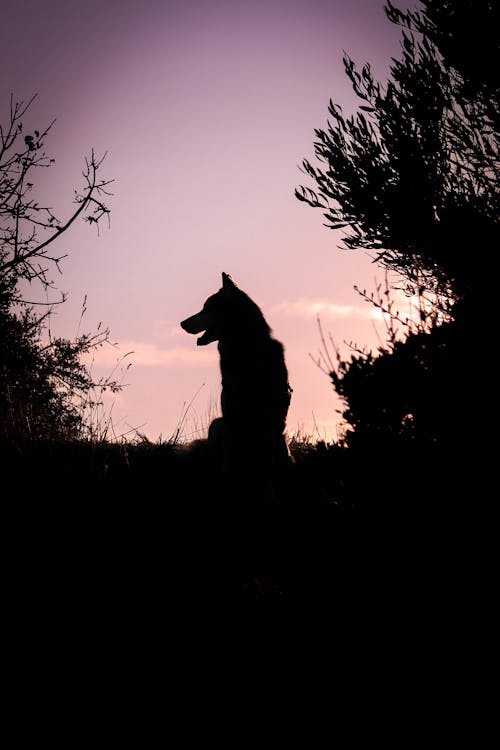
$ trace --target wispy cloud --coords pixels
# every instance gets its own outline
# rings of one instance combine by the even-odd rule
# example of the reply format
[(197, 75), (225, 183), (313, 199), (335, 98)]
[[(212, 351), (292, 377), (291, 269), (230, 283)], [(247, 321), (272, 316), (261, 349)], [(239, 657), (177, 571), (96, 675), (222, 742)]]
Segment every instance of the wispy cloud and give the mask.
[(324, 315), (331, 318), (342, 319), (376, 319), (380, 318), (380, 311), (373, 307), (367, 304), (363, 305), (345, 305), (335, 303), (325, 298), (312, 298), (302, 297), (293, 301), (285, 300), (277, 304), (273, 308), (273, 312), (281, 312), (287, 315), (302, 317), (313, 317), (319, 315)]
[(168, 348), (162, 348), (156, 344), (134, 340), (120, 341), (119, 346), (105, 345), (93, 353), (92, 359), (97, 366), (114, 366), (123, 358), (124, 365), (131, 363), (135, 367), (140, 366), (153, 367), (164, 367), (189, 364), (190, 367), (206, 365), (217, 361), (218, 355), (216, 348), (198, 348), (194, 346), (190, 349), (179, 346)]
[(171, 320), (159, 319), (154, 319), (152, 326), (152, 333), (154, 338), (158, 340), (164, 340), (169, 337), (179, 338), (184, 337), (187, 341), (187, 335), (178, 322), (174, 326)]

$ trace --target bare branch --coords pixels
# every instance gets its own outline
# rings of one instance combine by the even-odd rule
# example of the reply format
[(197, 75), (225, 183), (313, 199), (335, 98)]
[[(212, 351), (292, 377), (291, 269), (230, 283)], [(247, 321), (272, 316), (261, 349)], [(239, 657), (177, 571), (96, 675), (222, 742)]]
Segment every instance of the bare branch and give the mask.
[[(66, 256), (48, 255), (48, 248), (82, 216), (88, 223), (97, 225), (105, 215), (109, 221), (110, 210), (103, 200), (112, 193), (108, 189), (112, 180), (99, 179), (98, 172), (107, 154), (98, 159), (93, 150), (85, 162), (85, 168), (82, 173), (84, 180), (84, 190), (75, 192), (76, 210), (63, 222), (59, 221), (51, 207), (42, 205), (28, 196), (35, 182), (29, 175), (34, 169), (50, 167), (54, 162), (43, 151), (44, 140), (55, 121), (51, 122), (43, 131), (34, 130), (32, 134), (24, 132), (21, 120), (35, 99), (31, 98), (27, 103), (15, 102), (11, 96), (10, 120), (6, 128), (0, 128), (0, 278), (17, 281), (24, 279), (30, 281), (37, 279), (46, 287), (52, 285), (47, 275), (51, 267), (60, 272), (60, 262)], [(23, 145), (21, 150), (14, 148), (19, 137)], [(49, 235), (38, 237), (38, 231)], [(44, 263), (43, 269), (39, 263), (42, 258)]]

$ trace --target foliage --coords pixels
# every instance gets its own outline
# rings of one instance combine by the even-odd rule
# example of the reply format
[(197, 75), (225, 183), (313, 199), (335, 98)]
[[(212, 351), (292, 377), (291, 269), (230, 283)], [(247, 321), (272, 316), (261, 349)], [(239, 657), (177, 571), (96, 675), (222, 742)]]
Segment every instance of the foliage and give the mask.
[[(376, 81), (368, 63), (359, 70), (347, 54), (344, 58), (345, 71), (361, 104), (353, 116), (345, 116), (339, 106), (330, 100), (327, 128), (316, 130), (315, 152), (320, 166), (303, 161), (304, 172), (317, 184), (296, 190), (297, 198), (323, 211), (328, 227), (345, 230), (345, 246), (369, 250), (380, 264), (403, 276), (403, 286), (421, 302), (415, 323), (401, 319), (390, 298), (389, 284), (382, 296), (364, 296), (383, 312), (387, 325), (387, 338), (375, 353), (354, 348), (349, 359), (342, 359), (338, 350), (321, 335), (324, 353), (317, 363), (327, 374), (345, 403), (346, 443), (356, 451), (357, 459), (374, 468), (393, 455), (407, 468), (425, 458), (425, 463), (440, 472), (463, 458), (463, 468), (469, 462), (470, 441), (476, 444), (482, 411), (473, 409), (474, 400), (484, 387), (486, 363), (470, 360), (482, 328), (488, 323), (486, 269), (493, 261), (493, 253), (499, 242), (498, 140), (500, 117), (498, 38), (499, 5), (489, 1), (423, 0), (420, 11), (402, 11), (387, 1), (386, 13), (390, 21), (402, 27), (401, 58), (393, 59), (387, 84)], [(402, 473), (391, 465), (394, 497), (394, 477), (401, 481)]]
[(0, 432), (2, 438), (22, 437), (59, 439), (86, 436), (88, 430), (81, 405), (86, 405), (95, 389), (117, 391), (121, 386), (111, 379), (95, 382), (80, 358), (97, 347), (109, 342), (109, 331), (103, 328), (92, 334), (78, 334), (74, 341), (52, 337), (49, 324), (52, 305), (64, 303), (66, 296), (47, 304), (45, 312), (37, 313), (32, 303), (25, 302), (22, 291), (27, 285), (40, 284), (46, 296), (55, 289), (50, 271), (60, 271), (61, 255), (51, 249), (80, 215), (96, 226), (103, 216), (109, 217), (109, 210), (103, 202), (109, 182), (100, 180), (97, 173), (102, 162), (92, 153), (83, 173), (85, 185), (82, 191), (75, 191), (74, 201), (77, 207), (69, 217), (61, 222), (50, 207), (33, 198), (37, 170), (51, 167), (55, 161), (45, 153), (45, 140), (53, 124), (43, 129), (26, 132), (22, 122), (35, 98), (26, 103), (15, 102), (11, 96), (9, 120), (6, 127), (0, 126)]
[[(424, 0), (422, 12), (403, 12), (387, 2), (386, 11), (389, 20), (402, 26), (402, 59), (392, 61), (390, 78), (385, 86), (375, 80), (369, 63), (359, 71), (348, 54), (344, 58), (345, 71), (361, 104), (355, 116), (344, 116), (341, 107), (330, 100), (327, 128), (316, 130), (315, 154), (322, 166), (316, 167), (304, 159), (303, 169), (316, 183), (315, 189), (300, 187), (296, 192), (297, 198), (323, 210), (327, 223), (332, 229), (349, 228), (344, 241), (347, 248), (364, 248), (375, 252), (375, 258), (414, 282), (422, 273), (427, 286), (459, 296), (475, 293), (482, 282), (483, 263), (499, 240), (498, 223), (498, 139), (500, 104), (498, 80), (498, 4), (488, 1), (455, 3), (450, 0)], [(479, 246), (481, 255), (471, 262), (471, 249)], [(478, 35), (470, 34), (471, 24)], [(469, 40), (473, 39), (472, 55)]]
[[(319, 318), (318, 325), (322, 347), (317, 358), (311, 357), (318, 367), (328, 376), (346, 406), (342, 413), (346, 425), (341, 440), (351, 444), (362, 435), (430, 439), (434, 440), (441, 429), (439, 415), (448, 409), (453, 412), (452, 403), (454, 389), (445, 384), (448, 376), (454, 384), (460, 381), (453, 369), (458, 365), (459, 349), (450, 357), (450, 343), (458, 337), (450, 334), (453, 328), (458, 329), (447, 300), (425, 295), (421, 287), (417, 296), (418, 303), (406, 318), (402, 316), (392, 296), (392, 290), (386, 273), (385, 285), (377, 284), (376, 293), (368, 293), (355, 287), (361, 296), (380, 311), (385, 328), (385, 336), (376, 352), (350, 344), (351, 355), (345, 360), (330, 334), (327, 341)], [(406, 292), (409, 298), (414, 290), (411, 288)]]
[(104, 383), (94, 383), (86, 366), (80, 361), (81, 357), (107, 341), (109, 332), (105, 330), (92, 334), (80, 334), (72, 341), (62, 338), (47, 337), (47, 322), (50, 311), (37, 316), (30, 307), (24, 306), (15, 314), (8, 308), (13, 298), (4, 293), (0, 306), (0, 438), (4, 438), (56, 439), (63, 440), (77, 437), (82, 438), (90, 437), (89, 430), (90, 425), (84, 420), (84, 410), (89, 401), (103, 387), (117, 393), (120, 387), (119, 383), (109, 379)]
[(424, 300), (419, 303), (421, 313), (417, 319), (403, 319), (395, 309), (387, 281), (382, 295), (380, 285), (377, 296), (362, 294), (383, 312), (386, 326), (386, 339), (375, 352), (354, 348), (349, 359), (343, 359), (332, 338), (327, 343), (320, 324), (322, 351), (316, 363), (330, 378), (335, 389), (345, 402), (346, 407), (342, 415), (348, 427), (345, 437), (347, 444), (359, 443), (360, 439), (393, 439), (418, 440), (424, 443), (442, 443), (454, 435), (463, 416), (456, 408), (457, 399), (464, 386), (460, 324), (450, 318), (450, 312), (434, 299), (427, 313)]

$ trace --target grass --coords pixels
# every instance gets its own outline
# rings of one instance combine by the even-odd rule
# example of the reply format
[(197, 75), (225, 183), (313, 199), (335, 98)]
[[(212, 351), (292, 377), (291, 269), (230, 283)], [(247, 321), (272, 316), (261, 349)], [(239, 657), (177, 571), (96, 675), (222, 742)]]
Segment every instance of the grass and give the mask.
[(290, 564), (312, 544), (315, 536), (340, 519), (353, 517), (352, 510), (335, 496), (335, 475), (317, 473), (318, 460), (322, 463), (329, 447), (304, 446), (297, 450), (291, 486), (280, 505), (267, 507), (243, 501), (237, 494), (225, 499), (215, 493), (210, 477), (210, 464), (205, 440), (183, 445), (142, 442), (136, 444), (27, 442), (23, 444), (4, 443), (1, 449), (16, 507), (23, 530), (25, 559), (28, 563), (28, 578), (41, 576), (40, 591), (45, 602), (152, 603), (174, 620), (186, 621), (217, 610), (281, 609), (287, 606), (291, 594)]
[[(421, 455), (411, 446), (380, 444), (374, 452), (301, 439), (290, 442), (294, 462), (280, 490), (278, 505), (262, 505), (238, 490), (225, 498), (220, 494), (205, 440), (188, 443), (138, 441), (134, 443), (84, 442), (9, 442), (1, 445), (4, 487), (10, 487), (7, 507), (14, 514), (5, 527), (17, 533), (12, 574), (21, 597), (38, 613), (69, 609), (107, 611), (114, 608), (154, 611), (167, 626), (177, 628), (218, 627), (223, 623), (247, 628), (259, 624), (280, 628), (287, 623), (326, 617), (333, 610), (346, 614), (373, 575), (374, 563), (385, 552), (380, 522), (429, 520), (436, 517), (436, 499), (457, 498), (457, 488), (434, 478), (434, 495), (429, 494), (429, 478), (440, 465), (440, 456)], [(378, 524), (378, 532), (369, 534), (354, 520), (367, 520)]]

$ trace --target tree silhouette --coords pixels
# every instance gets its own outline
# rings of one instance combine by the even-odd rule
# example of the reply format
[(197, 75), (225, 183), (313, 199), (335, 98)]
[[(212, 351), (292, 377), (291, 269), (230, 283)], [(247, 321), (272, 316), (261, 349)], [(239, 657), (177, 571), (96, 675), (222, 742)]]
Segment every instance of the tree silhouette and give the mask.
[(49, 168), (55, 161), (45, 153), (45, 140), (55, 121), (41, 131), (35, 130), (31, 133), (24, 133), (23, 119), (36, 97), (27, 103), (15, 102), (11, 95), (9, 120), (6, 127), (0, 126), (0, 279), (5, 287), (16, 286), (22, 279), (32, 282), (37, 279), (46, 289), (53, 284), (48, 274), (51, 267), (58, 269), (63, 256), (51, 253), (53, 245), (81, 214), (88, 223), (98, 224), (101, 218), (109, 215), (109, 210), (103, 201), (110, 181), (98, 180), (98, 171), (104, 158), (96, 159), (94, 151), (86, 161), (83, 175), (85, 184), (81, 191), (75, 191), (74, 201), (77, 207), (71, 215), (62, 221), (58, 219), (51, 208), (41, 204), (31, 196), (35, 183), (35, 173), (41, 169)]
[[(315, 151), (319, 166), (304, 159), (303, 170), (316, 185), (296, 189), (297, 198), (323, 211), (327, 227), (345, 229), (345, 247), (367, 249), (378, 263), (405, 276), (409, 291), (421, 297), (432, 291), (444, 306), (435, 303), (430, 327), (425, 314), (415, 329), (408, 328), (404, 341), (391, 336), (375, 353), (355, 349), (348, 360), (333, 356), (323, 336), (323, 359), (319, 362), (346, 404), (343, 415), (348, 426), (346, 441), (365, 470), (360, 480), (359, 497), (403, 499), (409, 492), (414, 499), (429, 496), (453, 501), (478, 481), (479, 471), (472, 466), (481, 450), (484, 419), (488, 411), (489, 393), (485, 388), (490, 358), (473, 359), (483, 327), (488, 324), (486, 275), (499, 243), (498, 138), (500, 118), (498, 21), (499, 5), (488, 0), (423, 0), (420, 11), (402, 11), (389, 2), (384, 6), (389, 20), (402, 26), (401, 59), (393, 60), (386, 84), (376, 81), (368, 63), (359, 70), (349, 55), (344, 56), (345, 71), (360, 102), (358, 111), (349, 117), (330, 99), (327, 128), (316, 130)], [(396, 317), (387, 287), (385, 301), (375, 302), (392, 322)]]
[[(345, 245), (350, 248), (364, 248), (374, 252), (375, 259), (405, 275), (411, 281), (448, 292), (459, 298), (483, 289), (483, 262), (499, 240), (498, 143), (500, 102), (499, 85), (498, 25), (500, 12), (497, 4), (486, 0), (463, 2), (424, 0), (422, 12), (403, 12), (388, 2), (385, 9), (389, 20), (402, 26), (402, 57), (391, 64), (389, 81), (384, 85), (376, 81), (368, 63), (360, 71), (348, 55), (343, 56), (346, 73), (361, 103), (355, 115), (345, 117), (340, 107), (330, 100), (328, 127), (316, 130), (315, 152), (321, 167), (304, 160), (302, 169), (316, 182), (316, 188), (300, 187), (296, 192), (297, 198), (323, 210), (329, 227), (346, 229)], [(479, 246), (483, 254), (481, 260), (471, 252)]]
[(116, 381), (105, 379), (95, 383), (89, 371), (81, 361), (81, 356), (109, 341), (109, 329), (100, 329), (95, 333), (78, 335), (73, 341), (52, 337), (48, 324), (52, 305), (64, 303), (65, 295), (46, 303), (47, 309), (41, 315), (22, 296), (27, 287), (39, 282), (46, 294), (55, 290), (50, 271), (59, 270), (63, 256), (53, 249), (60, 238), (80, 216), (95, 225), (110, 212), (102, 199), (108, 195), (109, 181), (98, 179), (98, 171), (103, 161), (93, 154), (85, 162), (83, 190), (74, 192), (75, 209), (69, 217), (59, 220), (53, 210), (33, 197), (37, 171), (52, 166), (54, 160), (45, 153), (45, 140), (54, 123), (42, 130), (24, 131), (23, 120), (35, 97), (27, 103), (17, 102), (11, 96), (9, 117), (6, 127), (0, 126), (0, 438), (66, 438), (84, 435), (86, 427), (81, 408), (95, 388), (116, 390), (120, 387)]

